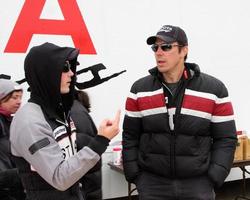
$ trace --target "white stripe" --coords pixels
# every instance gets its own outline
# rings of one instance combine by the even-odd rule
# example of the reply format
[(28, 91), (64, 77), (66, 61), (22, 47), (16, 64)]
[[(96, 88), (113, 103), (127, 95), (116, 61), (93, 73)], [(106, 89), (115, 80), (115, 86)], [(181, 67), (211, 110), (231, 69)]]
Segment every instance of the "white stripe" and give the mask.
[(224, 97), (226, 98), (218, 98), (215, 103), (217, 104), (221, 104), (225, 103), (230, 102), (230, 98), (228, 97)]
[(211, 120), (211, 122), (217, 123), (229, 121), (234, 120), (234, 115), (226, 116), (213, 116), (210, 114), (205, 112), (192, 110), (190, 109), (186, 109), (182, 108), (181, 110), (181, 114), (185, 114), (198, 117), (204, 118), (210, 120)]
[(55, 140), (56, 139), (67, 132), (66, 128), (64, 127), (66, 126), (61, 126), (57, 127), (53, 132)]
[(128, 115), (130, 117), (136, 117), (138, 118), (151, 115), (159, 114), (163, 113), (167, 113), (167, 110), (165, 106), (163, 107), (151, 109), (149, 109), (139, 112), (135, 112), (127, 111), (126, 109), (126, 115)]
[(141, 118), (142, 116), (141, 112), (127, 111), (126, 109), (126, 115), (130, 117)]
[(228, 97), (220, 98), (213, 94), (209, 93), (201, 92), (188, 89), (186, 89), (185, 94), (193, 96), (205, 98), (215, 101), (216, 104), (220, 104), (230, 102), (230, 98)]
[(136, 100), (137, 99), (137, 95), (133, 93), (130, 92), (128, 96), (128, 98), (130, 98)]
[(229, 121), (234, 120), (234, 115), (229, 115), (231, 116), (213, 116), (211, 120), (212, 122), (217, 123)]
[(208, 119), (210, 120), (211, 118), (211, 114), (206, 112), (199, 111), (183, 108), (181, 110), (181, 114), (184, 114), (194, 116), (203, 118)]
[(133, 99), (136, 100), (137, 98), (151, 96), (161, 94), (163, 94), (163, 90), (161, 89), (159, 89), (159, 90), (147, 92), (139, 92), (136, 94), (130, 92), (128, 97)]
[(215, 101), (217, 98), (217, 96), (213, 94), (204, 92), (194, 91), (195, 90), (186, 89), (185, 92), (185, 94), (193, 96), (205, 98), (210, 99)]
[(146, 110), (142, 111), (142, 115), (144, 116), (155, 115), (156, 114), (167, 113), (167, 110), (165, 106), (163, 107), (151, 109)]

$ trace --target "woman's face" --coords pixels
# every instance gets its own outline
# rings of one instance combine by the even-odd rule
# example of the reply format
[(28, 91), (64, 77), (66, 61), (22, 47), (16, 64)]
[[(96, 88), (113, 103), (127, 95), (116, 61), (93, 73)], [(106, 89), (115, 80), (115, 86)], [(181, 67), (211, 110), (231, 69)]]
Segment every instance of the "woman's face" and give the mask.
[(8, 100), (2, 99), (4, 100), (0, 101), (0, 107), (6, 111), (7, 111), (11, 114), (14, 114), (18, 109), (21, 105), (21, 101), (23, 93), (22, 91), (14, 91), (11, 96)]

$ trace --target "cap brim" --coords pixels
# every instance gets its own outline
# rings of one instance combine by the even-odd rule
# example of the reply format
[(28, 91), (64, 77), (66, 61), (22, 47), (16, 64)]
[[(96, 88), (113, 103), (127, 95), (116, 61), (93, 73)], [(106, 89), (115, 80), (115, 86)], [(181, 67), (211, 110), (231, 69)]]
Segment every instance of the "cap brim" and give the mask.
[(158, 38), (159, 39), (160, 39), (167, 43), (172, 43), (176, 41), (177, 40), (175, 40), (172, 38), (159, 35), (155, 35), (157, 36), (152, 36), (147, 39), (147, 44), (150, 45), (154, 44)]

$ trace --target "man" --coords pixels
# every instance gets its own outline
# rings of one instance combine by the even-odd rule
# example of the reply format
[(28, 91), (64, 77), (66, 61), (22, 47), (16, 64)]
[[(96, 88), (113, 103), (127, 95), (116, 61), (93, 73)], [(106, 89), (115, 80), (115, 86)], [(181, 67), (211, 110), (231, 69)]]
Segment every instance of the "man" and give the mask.
[(119, 131), (119, 117), (120, 113), (118, 112), (114, 120), (104, 120), (99, 127), (98, 134), (87, 146), (76, 152), (76, 133), (74, 124), (70, 116), (70, 111), (74, 98), (74, 92), (75, 76), (77, 61), (79, 50), (74, 48), (66, 47), (60, 47), (50, 43), (46, 43), (31, 48), (25, 59), (24, 65), (25, 77), (30, 87), (31, 95), (29, 101), (23, 107), (19, 109), (12, 121), (10, 133), (11, 149), (16, 164), (19, 170), (21, 179), (27, 195), (27, 199), (38, 200), (52, 199), (63, 200), (78, 200), (83, 199), (79, 186), (78, 180), (92, 168), (99, 160), (101, 155), (105, 150), (109, 142)]
[(127, 180), (136, 184), (140, 199), (146, 200), (150, 199), (159, 200), (177, 199), (186, 200), (215, 200), (214, 188), (222, 185), (230, 170), (232, 163), (237, 139), (232, 106), (228, 98), (228, 92), (223, 83), (217, 79), (201, 72), (197, 64), (185, 62), (188, 52), (188, 42), (186, 34), (180, 27), (165, 25), (156, 34), (147, 39), (147, 44), (151, 46), (155, 56), (157, 66), (149, 71), (150, 75), (140, 79), (134, 83), (126, 102), (126, 113), (123, 126), (123, 162), (125, 175)]

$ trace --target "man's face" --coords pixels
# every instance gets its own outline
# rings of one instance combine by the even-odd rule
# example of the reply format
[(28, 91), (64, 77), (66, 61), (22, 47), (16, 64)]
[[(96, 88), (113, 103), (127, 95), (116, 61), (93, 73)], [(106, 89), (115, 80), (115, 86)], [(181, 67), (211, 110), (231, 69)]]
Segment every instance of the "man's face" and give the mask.
[(71, 70), (69, 61), (66, 61), (65, 65), (63, 69), (63, 71), (61, 75), (61, 81), (60, 90), (61, 94), (65, 94), (69, 93), (70, 89), (70, 85), (72, 80), (72, 78), (74, 74)]
[(158, 69), (161, 73), (170, 73), (173, 71), (175, 71), (178, 66), (183, 66), (184, 60), (185, 55), (187, 54), (188, 50), (187, 46), (183, 47), (179, 47), (181, 46), (176, 42), (169, 44), (160, 39), (157, 39), (154, 45), (151, 46), (155, 47), (155, 56), (156, 62)]

